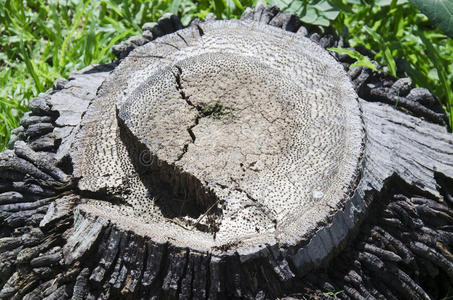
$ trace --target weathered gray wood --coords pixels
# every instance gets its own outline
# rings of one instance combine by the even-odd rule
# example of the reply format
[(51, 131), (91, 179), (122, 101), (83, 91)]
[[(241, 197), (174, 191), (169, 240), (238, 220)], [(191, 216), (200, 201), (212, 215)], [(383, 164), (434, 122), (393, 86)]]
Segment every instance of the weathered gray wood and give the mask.
[(46, 94), (42, 93), (40, 94), (39, 94), (37, 98), (32, 99), (29, 103), (29, 107), (32, 113), (38, 116), (47, 115), (49, 114), (50, 108), (48, 104), (46, 98), (50, 97)]
[[(149, 227), (144, 227), (138, 219), (124, 219), (133, 209), (127, 199), (115, 196), (115, 191), (148, 193), (143, 185), (124, 191), (120, 190), (137, 179), (133, 164), (126, 164), (129, 173), (124, 178), (113, 175), (124, 166), (114, 165), (83, 192), (67, 182), (80, 180), (72, 176), (68, 156), (79, 147), (77, 134), (90, 118), (106, 127), (106, 138), (121, 139), (114, 106), (94, 100), (104, 97), (112, 83), (108, 81), (97, 91), (115, 65), (91, 67), (73, 74), (69, 79), (56, 82), (54, 89), (31, 101), (31, 112), (24, 117), (13, 151), (2, 152), (0, 165), (0, 299), (70, 299), (123, 298), (127, 299), (170, 298), (199, 299), (229, 299), (233, 297), (268, 299), (289, 296), (297, 299), (323, 297), (325, 292), (344, 290), (337, 297), (344, 299), (440, 299), (453, 284), (453, 209), (453, 138), (445, 126), (445, 113), (441, 111), (437, 100), (426, 90), (413, 87), (408, 79), (395, 81), (363, 68), (352, 69), (348, 74), (355, 89), (362, 99), (358, 101), (366, 138), (360, 166), (361, 174), (354, 192), (313, 232), (308, 240), (297, 245), (271, 244), (235, 252), (235, 243), (222, 245), (213, 251), (197, 251), (194, 247), (180, 246), (168, 237), (170, 232), (162, 231), (157, 235), (149, 235)], [(159, 36), (168, 34), (182, 28), (176, 16), (166, 15), (157, 24), (147, 24), (144, 30), (149, 32), (148, 39), (131, 38), (115, 50), (117, 56), (127, 62), (129, 56), (138, 61), (137, 70), (151, 64), (163, 64), (161, 57), (187, 46), (192, 40), (179, 31), (174, 42), (168, 37), (153, 42), (146, 47), (164, 49), (158, 56), (141, 57), (140, 46)], [(302, 27), (296, 16), (281, 12), (274, 7), (261, 6), (255, 9), (247, 9), (242, 18), (296, 32), (295, 39), (307, 36), (324, 48), (344, 43), (326, 30), (309, 26)], [(103, 149), (120, 157), (141, 153), (140, 143), (127, 144), (137, 148), (132, 150), (113, 144)], [(180, 74), (175, 95), (193, 103), (184, 81), (184, 73)], [(195, 21), (190, 31), (197, 39), (201, 34), (208, 38), (210, 27)], [(95, 115), (103, 111), (112, 112), (113, 120), (98, 120)], [(345, 67), (352, 62), (348, 58), (335, 55)], [(138, 155), (138, 160), (145, 164), (150, 162), (148, 157)], [(184, 231), (187, 224), (173, 224)]]
[(19, 193), (14, 191), (10, 191), (10, 192), (1, 193), (0, 196), (0, 204), (6, 204), (22, 202), (23, 200), (23, 195)]
[(31, 112), (26, 112), (28, 113), (25, 113), (20, 122), (20, 124), (26, 128), (28, 128), (30, 125), (40, 123), (48, 123), (52, 122), (52, 118), (49, 116), (43, 116), (31, 115)]
[(88, 268), (84, 268), (79, 274), (74, 285), (74, 288), (71, 300), (82, 300), (86, 299), (88, 287), (88, 280), (89, 270)]
[(88, 251), (97, 239), (104, 225), (108, 222), (100, 218), (90, 219), (91, 217), (85, 218), (80, 212), (76, 210), (75, 214), (75, 218), (74, 231), (71, 236), (67, 241), (63, 250), (65, 262), (67, 265), (71, 264), (74, 260), (79, 259)]
[(54, 254), (50, 254), (37, 257), (31, 260), (30, 263), (31, 267), (35, 267), (33, 268), (40, 267), (44, 267), (51, 266), (56, 264), (60, 261), (62, 257), (61, 253), (56, 253)]
[(20, 174), (32, 176), (38, 180), (42, 180), (42, 182), (45, 182), (51, 185), (57, 185), (58, 183), (49, 175), (44, 172), (28, 161), (18, 157), (13, 152), (9, 150), (5, 150), (4, 152), (0, 153), (0, 170), (3, 176), (7, 176), (7, 172), (16, 172)]
[(56, 145), (55, 137), (53, 133), (53, 132), (46, 134), (35, 139), (31, 140), (29, 145), (32, 150), (36, 151), (40, 151), (51, 152), (55, 151)]
[(76, 202), (79, 198), (74, 195), (67, 195), (69, 196), (64, 196), (55, 200), (54, 202), (50, 203), (49, 207), (47, 210), (46, 214), (40, 223), (40, 227), (45, 227), (51, 224), (60, 219), (72, 214), (72, 210), (74, 207)]
[(69, 176), (55, 166), (55, 162), (50, 159), (48, 155), (37, 153), (28, 147), (26, 143), (22, 141), (17, 141), (14, 146), (14, 151), (17, 156), (26, 160), (30, 162), (38, 168), (44, 171), (50, 175), (56, 180), (63, 183), (67, 183), (69, 180)]

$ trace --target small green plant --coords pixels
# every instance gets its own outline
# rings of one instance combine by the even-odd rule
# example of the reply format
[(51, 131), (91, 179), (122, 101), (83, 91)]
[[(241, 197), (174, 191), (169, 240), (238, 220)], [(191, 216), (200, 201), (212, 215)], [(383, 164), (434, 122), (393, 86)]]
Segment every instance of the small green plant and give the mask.
[(324, 295), (329, 296), (334, 298), (332, 299), (337, 299), (337, 296), (345, 291), (343, 290), (339, 290), (341, 291), (333, 292), (325, 292)]
[(394, 107), (396, 109), (398, 105), (400, 98), (400, 92), (398, 92), (396, 100)]
[(227, 116), (231, 116), (232, 112), (232, 108), (226, 107), (222, 104), (218, 102), (215, 103), (206, 105), (205, 105), (201, 107), (200, 111), (200, 115), (203, 117), (211, 117), (215, 119), (220, 119), (223, 117)]
[(375, 65), (371, 62), (369, 58), (361, 54), (357, 51), (349, 49), (341, 48), (330, 48), (327, 50), (333, 51), (340, 54), (345, 54), (356, 60), (356, 62), (355, 62), (349, 66), (350, 69), (361, 66), (369, 68), (375, 71), (378, 71)]
[(296, 0), (298, 1), (290, 0), (268, 0), (267, 3), (271, 5), (276, 5), (282, 9), (289, 12), (296, 14), (300, 16), (302, 22), (315, 25), (329, 26), (331, 22), (336, 19), (340, 12), (340, 8), (336, 5), (336, 1), (324, 0)]

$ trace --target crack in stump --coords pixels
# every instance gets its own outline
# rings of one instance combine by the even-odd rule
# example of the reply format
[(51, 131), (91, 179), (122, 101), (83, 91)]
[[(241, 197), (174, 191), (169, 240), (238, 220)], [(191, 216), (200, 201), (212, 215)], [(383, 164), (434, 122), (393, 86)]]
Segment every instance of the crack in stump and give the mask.
[[(176, 84), (176, 88), (179, 93), (180, 94), (182, 99), (190, 106), (200, 111), (201, 109), (193, 104), (185, 93), (182, 86), (181, 77), (182, 73), (182, 69), (180, 66), (176, 65), (175, 66), (177, 70), (177, 73), (173, 73), (175, 77)], [(192, 140), (191, 142), (184, 145), (182, 151), (182, 152), (178, 157), (175, 162), (181, 160), (186, 153), (187, 153), (189, 144), (194, 143), (196, 139), (196, 137), (192, 129), (196, 126), (198, 125), (200, 116), (198, 114), (193, 125), (187, 128), (187, 130)]]
[(177, 72), (172, 74), (175, 76), (176, 85), (176, 89), (180, 95), (183, 100), (191, 107), (197, 110), (197, 114), (194, 121), (193, 125), (189, 126), (187, 130), (192, 140), (190, 143), (186, 143), (183, 147), (182, 152), (175, 161), (180, 161), (184, 156), (187, 153), (189, 144), (194, 144), (196, 139), (193, 129), (195, 127), (199, 124), (200, 119), (211, 116), (215, 118), (219, 118), (222, 116), (227, 115), (233, 110), (230, 108), (224, 107), (221, 103), (217, 102), (211, 105), (196, 105), (190, 101), (190, 96), (186, 95), (182, 86), (182, 81), (181, 77), (182, 73), (182, 69), (179, 65), (175, 65)]

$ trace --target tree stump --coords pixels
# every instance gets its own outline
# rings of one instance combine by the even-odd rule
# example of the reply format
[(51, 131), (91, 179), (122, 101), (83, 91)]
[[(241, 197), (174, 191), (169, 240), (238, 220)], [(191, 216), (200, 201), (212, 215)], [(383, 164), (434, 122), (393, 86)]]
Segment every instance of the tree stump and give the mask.
[(326, 29), (302, 26), (297, 17), (272, 7), (247, 9), (241, 20), (194, 22), (184, 30), (177, 17), (167, 14), (156, 23), (144, 25), (144, 38), (132, 38), (113, 48), (119, 60), (109, 65), (89, 67), (55, 83), (54, 88), (30, 102), (31, 113), (25, 115), (10, 149), (0, 154), (0, 299), (134, 299), (165, 298), (222, 299), (329, 298), (331, 294), (344, 299), (436, 299), (447, 294), (453, 283), (453, 136), (448, 131), (445, 114), (437, 99), (426, 89), (413, 87), (408, 77), (397, 80), (361, 67), (348, 71), (349, 58), (330, 52), (324, 48), (345, 46), (344, 42)]

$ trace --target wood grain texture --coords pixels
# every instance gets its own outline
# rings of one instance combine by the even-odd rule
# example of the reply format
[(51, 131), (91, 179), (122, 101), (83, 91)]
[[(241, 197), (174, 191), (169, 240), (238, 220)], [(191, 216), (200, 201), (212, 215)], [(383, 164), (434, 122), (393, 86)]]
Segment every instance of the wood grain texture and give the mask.
[[(176, 246), (164, 236), (152, 239), (142, 231), (122, 225), (120, 216), (107, 217), (110, 211), (90, 211), (88, 201), (105, 201), (97, 193), (81, 192), (72, 173), (69, 157), (79, 125), (90, 103), (103, 92), (99, 87), (115, 65), (91, 67), (72, 75), (69, 80), (57, 82), (53, 90), (31, 101), (31, 113), (24, 117), (10, 149), (0, 154), (0, 299), (147, 299), (151, 298), (188, 299), (274, 299), (278, 297), (327, 299), (326, 292), (344, 291), (336, 296), (342, 299), (436, 299), (444, 297), (453, 283), (453, 137), (444, 124), (445, 114), (439, 109), (437, 100), (424, 90), (417, 90), (406, 80), (398, 81), (363, 68), (355, 68), (348, 73), (354, 88), (360, 97), (359, 103), (365, 136), (360, 175), (355, 191), (342, 207), (338, 207), (326, 223), (322, 223), (306, 244), (284, 249), (269, 245), (253, 251), (228, 251), (236, 246), (227, 244), (216, 252)], [(279, 27), (310, 38), (324, 47), (345, 46), (333, 33), (317, 27), (303, 27), (293, 15), (280, 12), (276, 8), (259, 7), (255, 10), (247, 9), (243, 18)], [(180, 29), (174, 16), (168, 16), (150, 30), (161, 35)], [(117, 48), (120, 59), (147, 40)], [(393, 104), (395, 92), (405, 98), (402, 105)], [(113, 205), (125, 205), (121, 199), (111, 198)], [(342, 63), (347, 65), (347, 58), (332, 54)]]

